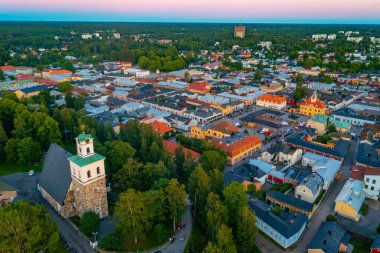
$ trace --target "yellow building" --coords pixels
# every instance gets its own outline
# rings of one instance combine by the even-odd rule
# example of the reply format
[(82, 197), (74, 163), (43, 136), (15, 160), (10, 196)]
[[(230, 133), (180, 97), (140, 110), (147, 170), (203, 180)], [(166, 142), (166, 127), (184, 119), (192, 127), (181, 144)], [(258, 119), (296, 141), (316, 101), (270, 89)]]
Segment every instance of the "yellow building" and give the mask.
[(37, 95), (42, 91), (48, 89), (44, 86), (41, 85), (37, 86), (21, 89), (15, 91), (16, 96), (20, 99), (24, 97), (31, 97)]
[(350, 178), (345, 184), (335, 200), (335, 207), (334, 209), (336, 213), (347, 218), (351, 219), (358, 222), (361, 216), (360, 213), (360, 209), (364, 201), (366, 194), (364, 188), (365, 182), (361, 181)]
[(17, 196), (17, 189), (16, 189), (11, 186), (0, 181), (0, 207), (5, 205), (13, 201)]
[(231, 135), (236, 132), (239, 132), (240, 129), (231, 123), (227, 121), (219, 121), (219, 122), (215, 124), (210, 128), (203, 129), (203, 128), (199, 126), (195, 126), (191, 127), (190, 134), (191, 138), (199, 139), (203, 139), (207, 137), (210, 138), (222, 139), (221, 138), (232, 136)]
[(308, 116), (313, 116), (317, 114), (326, 114), (326, 106), (320, 99), (319, 101), (318, 97), (316, 90), (313, 95), (308, 99), (300, 104), (300, 114)]

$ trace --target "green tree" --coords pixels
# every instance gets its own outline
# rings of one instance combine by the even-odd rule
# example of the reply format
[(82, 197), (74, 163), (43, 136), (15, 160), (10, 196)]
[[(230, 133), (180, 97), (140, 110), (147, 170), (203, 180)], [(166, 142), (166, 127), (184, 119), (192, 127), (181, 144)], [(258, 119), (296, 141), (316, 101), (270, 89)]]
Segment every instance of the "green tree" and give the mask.
[(228, 211), (226, 207), (225, 207), (220, 199), (219, 195), (216, 194), (212, 192), (208, 194), (207, 201), (206, 209), (207, 223), (207, 227), (208, 233), (210, 237), (213, 241), (216, 241), (216, 236), (222, 224), (227, 224), (228, 220)]
[(110, 164), (113, 171), (116, 171), (120, 169), (123, 165), (127, 163), (128, 159), (133, 157), (134, 156), (136, 151), (129, 143), (121, 141), (114, 141), (110, 142), (106, 142), (105, 145), (108, 150), (107, 153), (107, 159)]
[(194, 205), (194, 219), (198, 218), (197, 216), (199, 215), (199, 224), (205, 225), (204, 221), (205, 217), (205, 210), (207, 199), (207, 197), (211, 190), (211, 180), (207, 173), (201, 167), (197, 167), (191, 174), (189, 179), (188, 188), (189, 195), (190, 199)]
[(151, 225), (149, 219), (149, 214), (146, 207), (146, 199), (143, 193), (136, 191), (133, 189), (129, 189), (125, 192), (120, 194), (120, 200), (117, 205), (115, 211), (115, 216), (117, 217), (116, 224), (117, 229), (122, 233), (125, 237), (133, 239), (135, 244), (138, 242), (138, 239), (143, 237), (146, 231), (149, 231)]
[(223, 172), (217, 169), (213, 169), (213, 170), (209, 172), (209, 176), (211, 180), (211, 191), (221, 196), (224, 188), (224, 177)]
[(124, 241), (121, 235), (118, 231), (115, 231), (111, 233), (104, 236), (101, 240), (100, 245), (102, 249), (117, 251), (122, 251), (123, 247)]
[(100, 219), (98, 215), (95, 212), (91, 211), (87, 211), (89, 212), (85, 212), (80, 220), (79, 227), (81, 231), (85, 234), (89, 236), (93, 234), (91, 233), (97, 232), (98, 229), (100, 224)]
[(5, 147), (6, 159), (8, 163), (12, 164), (17, 163), (19, 158), (18, 155), (18, 148), (20, 140), (16, 138), (12, 138), (7, 140)]
[(138, 189), (142, 189), (143, 169), (143, 164), (137, 161), (132, 158), (129, 158), (122, 168), (117, 171), (113, 176), (114, 182), (116, 184), (120, 191), (124, 191), (130, 188)]
[(222, 224), (217, 234), (216, 241), (216, 243), (213, 243), (209, 242), (203, 253), (237, 253), (237, 251), (235, 243), (233, 239), (232, 232), (233, 231), (224, 224)]
[(166, 225), (161, 224), (157, 224), (154, 229), (154, 233), (156, 238), (159, 242), (162, 242), (167, 238), (168, 232), (165, 226)]
[(2, 126), (1, 121), (0, 124), (0, 161), (5, 160), (6, 157), (5, 152), (5, 146), (7, 142), (8, 138), (3, 127)]
[(67, 82), (62, 82), (58, 84), (58, 90), (62, 92), (67, 92), (72, 90), (72, 84), (71, 86), (70, 82), (65, 81)]
[(4, 81), (5, 80), (5, 76), (4, 72), (0, 69), (0, 81)]
[(255, 237), (257, 230), (257, 228), (255, 222), (255, 217), (253, 213), (249, 207), (248, 206), (244, 206), (241, 213), (236, 235), (236, 240), (238, 247), (239, 252), (244, 253), (249, 253), (254, 252), (256, 247), (255, 242)]
[(184, 154), (182, 145), (178, 145), (178, 146), (175, 151), (175, 153), (174, 160), (176, 165), (178, 176), (179, 174), (180, 178), (184, 175), (184, 171), (183, 167), (185, 160), (185, 154)]
[(175, 233), (176, 229), (176, 224), (178, 220), (186, 209), (186, 193), (184, 185), (180, 185), (180, 184), (177, 179), (174, 178), (170, 180), (169, 184), (166, 188), (165, 190), (167, 194), (168, 208), (169, 214), (173, 221), (173, 230)]
[(62, 139), (61, 133), (60, 131), (58, 122), (51, 117), (49, 115), (44, 121), (38, 128), (37, 133), (37, 138), (42, 147), (46, 149), (52, 143), (61, 143)]
[(28, 252), (42, 252), (46, 251), (51, 252), (55, 252), (59, 243), (58, 227), (55, 223), (51, 223), (49, 216), (42, 205), (35, 205), (22, 201), (17, 201), (19, 202), (12, 203), (0, 208), (0, 252), (13, 252), (17, 253)]
[(31, 137), (26, 137), (28, 138), (21, 139), (17, 147), (17, 150), (19, 159), (19, 163), (24, 164), (29, 164), (33, 162), (35, 162), (39, 160), (41, 156), (41, 148), (39, 144), (40, 143), (35, 142)]
[(238, 223), (242, 208), (247, 204), (248, 200), (248, 198), (244, 191), (244, 186), (238, 182), (234, 181), (228, 186), (223, 190), (224, 202), (229, 212), (229, 216), (231, 224), (235, 227)]
[(216, 169), (222, 171), (226, 165), (226, 160), (219, 152), (210, 150), (212, 151), (208, 151), (204, 152), (200, 158), (200, 162), (205, 171), (211, 171), (214, 169)]

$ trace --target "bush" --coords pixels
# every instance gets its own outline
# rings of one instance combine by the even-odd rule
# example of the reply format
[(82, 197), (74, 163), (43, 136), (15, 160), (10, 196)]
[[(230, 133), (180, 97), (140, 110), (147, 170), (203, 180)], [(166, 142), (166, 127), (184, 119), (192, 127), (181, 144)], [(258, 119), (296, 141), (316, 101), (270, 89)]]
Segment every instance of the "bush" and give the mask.
[(258, 191), (256, 191), (253, 195), (259, 199), (261, 200), (265, 200), (266, 196), (266, 193), (260, 190)]
[(279, 216), (281, 212), (281, 208), (279, 206), (275, 206), (274, 208), (273, 206), (272, 212), (278, 216)]
[(101, 239), (100, 246), (102, 249), (107, 250), (122, 251), (123, 249), (123, 243), (124, 243), (123, 239), (118, 232), (114, 232), (105, 236)]
[(332, 215), (328, 215), (326, 218), (326, 221), (330, 222), (335, 221), (337, 220), (336, 216)]
[(80, 230), (85, 234), (87, 235), (91, 235), (92, 233), (97, 231), (99, 226), (100, 222), (99, 216), (95, 213), (91, 211), (85, 213), (84, 214), (80, 220), (79, 225)]
[(368, 205), (367, 204), (363, 204), (360, 209), (360, 213), (364, 216), (367, 215), (368, 211)]
[(256, 188), (255, 184), (250, 184), (247, 186), (247, 190), (250, 194), (254, 194), (256, 192)]
[(162, 242), (165, 240), (168, 234), (168, 232), (166, 228), (163, 224), (157, 224), (154, 229), (154, 233), (157, 240), (157, 241)]

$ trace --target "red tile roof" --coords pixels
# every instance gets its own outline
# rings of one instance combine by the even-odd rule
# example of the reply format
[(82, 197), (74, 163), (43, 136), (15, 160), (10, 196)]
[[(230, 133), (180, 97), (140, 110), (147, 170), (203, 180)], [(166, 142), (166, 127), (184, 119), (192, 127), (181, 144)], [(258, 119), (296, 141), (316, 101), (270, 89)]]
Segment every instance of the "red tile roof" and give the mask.
[(68, 70), (62, 69), (64, 70), (51, 70), (49, 73), (50, 76), (55, 75), (70, 74), (72, 74), (72, 72)]
[(357, 180), (364, 181), (364, 176), (367, 175), (373, 175), (380, 176), (380, 168), (368, 168), (365, 166), (359, 165), (355, 165), (357, 166), (352, 167), (351, 173), (350, 173), (349, 177)]
[(322, 101), (317, 99), (316, 101), (312, 102), (312, 100), (313, 99), (309, 98), (305, 101), (300, 103), (301, 107), (302, 105), (306, 106), (310, 106), (311, 107), (323, 109), (327, 107), (326, 106)]
[(228, 141), (216, 140), (212, 140), (211, 143), (215, 146), (227, 152), (228, 156), (232, 157), (235, 156), (252, 147), (261, 144), (261, 139), (255, 136), (251, 135), (247, 135), (247, 136), (232, 143), (226, 142)]
[(217, 123), (213, 125), (211, 129), (215, 130), (216, 131), (222, 132), (227, 134), (230, 135), (235, 132), (239, 132), (241, 130), (230, 122), (222, 120)]
[(166, 134), (164, 133), (169, 132), (173, 130), (173, 129), (168, 126), (167, 124), (156, 120), (157, 121), (155, 121), (149, 124), (154, 128), (154, 130), (157, 132), (161, 134)]
[(271, 103), (282, 104), (282, 103), (286, 103), (286, 98), (283, 97), (270, 94), (264, 94), (260, 96), (257, 99), (257, 100), (262, 101), (267, 101)]
[[(175, 154), (175, 150), (177, 149), (179, 145), (177, 143), (173, 143), (167, 140), (163, 140), (163, 145), (170, 153), (174, 155)], [(183, 151), (186, 156), (189, 152), (190, 152), (193, 158), (195, 159), (199, 158), (200, 154), (200, 153), (197, 152), (187, 148), (183, 147)]]
[(203, 82), (194, 82), (190, 84), (189, 83), (188, 89), (193, 91), (205, 93), (207, 92), (211, 89), (211, 85), (207, 82), (205, 81), (201, 81)]
[(0, 67), (1, 70), (6, 71), (14, 71), (17, 69), (13, 66), (7, 65)]

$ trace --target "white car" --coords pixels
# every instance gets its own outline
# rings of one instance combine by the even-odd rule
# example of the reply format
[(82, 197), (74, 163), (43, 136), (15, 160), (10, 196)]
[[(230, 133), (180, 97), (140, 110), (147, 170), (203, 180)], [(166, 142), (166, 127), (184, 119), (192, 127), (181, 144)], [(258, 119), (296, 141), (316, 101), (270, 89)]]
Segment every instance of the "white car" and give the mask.
[(30, 170), (28, 173), (29, 176), (33, 176), (35, 173), (35, 171), (34, 170)]

